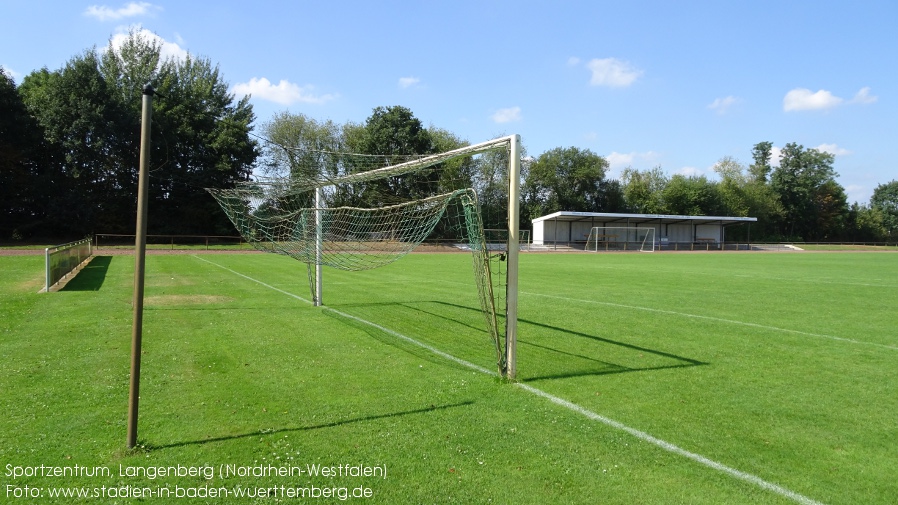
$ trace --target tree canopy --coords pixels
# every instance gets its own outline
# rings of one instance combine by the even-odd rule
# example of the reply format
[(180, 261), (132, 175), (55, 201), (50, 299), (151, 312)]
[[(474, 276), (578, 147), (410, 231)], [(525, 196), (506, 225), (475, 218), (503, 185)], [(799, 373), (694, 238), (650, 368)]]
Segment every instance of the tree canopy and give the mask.
[(32, 162), (41, 165), (42, 175), (25, 183), (32, 186), (38, 180), (48, 204), (32, 217), (34, 233), (58, 236), (83, 236), (90, 233), (128, 233), (134, 230), (135, 221), (142, 86), (151, 82), (158, 92), (152, 119), (152, 168), (149, 188), (151, 216), (148, 225), (149, 233), (230, 233), (230, 225), (203, 188), (230, 185), (249, 176), (258, 154), (256, 144), (249, 136), (254, 116), (247, 97), (235, 103), (217, 68), (208, 60), (189, 56), (183, 60), (162, 60), (158, 44), (132, 32), (122, 46), (109, 45), (104, 52), (93, 48), (69, 60), (63, 68), (53, 71), (44, 68), (25, 77), (17, 93), (40, 133), (42, 149), (39, 154), (32, 153)]
[(604, 182), (609, 163), (602, 157), (587, 149), (570, 147), (552, 149), (540, 155), (530, 166), (523, 187), (524, 203), (529, 217), (536, 217), (561, 210), (574, 211), (598, 211), (607, 210), (609, 206), (608, 202), (616, 197), (608, 194), (615, 190)]
[(836, 173), (833, 167), (834, 158), (832, 154), (813, 149), (807, 149), (795, 143), (788, 143), (782, 150), (782, 155), (779, 166), (772, 171), (770, 179), (770, 186), (779, 199), (784, 211), (784, 218), (781, 229), (784, 236), (815, 240), (827, 237), (837, 229), (837, 224), (829, 222), (835, 217), (832, 213), (847, 210), (844, 192), (835, 180)]
[(887, 183), (878, 185), (874, 190), (870, 203), (872, 208), (882, 213), (882, 221), (885, 229), (890, 237), (898, 236), (898, 180), (894, 180)]

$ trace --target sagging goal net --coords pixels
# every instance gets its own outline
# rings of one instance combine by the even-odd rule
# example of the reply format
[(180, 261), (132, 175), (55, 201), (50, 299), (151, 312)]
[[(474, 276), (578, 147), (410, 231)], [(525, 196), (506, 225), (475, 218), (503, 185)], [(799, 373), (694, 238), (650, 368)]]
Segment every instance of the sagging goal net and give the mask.
[(499, 371), (504, 377), (515, 377), (515, 351), (518, 241), (508, 237), (519, 237), (517, 191), (519, 182), (520, 140), (516, 135), (429, 156), (376, 156), (334, 152), (285, 149), (290, 156), (289, 176), (273, 178), (257, 178), (228, 189), (209, 189), (244, 239), (260, 250), (289, 256), (306, 264), (312, 297), (316, 305), (322, 305), (321, 266), (326, 266), (348, 271), (368, 270), (390, 264), (419, 247), (426, 239), (450, 247), (470, 250), (475, 281), (488, 332), (494, 344)]
[(651, 227), (592, 227), (585, 246), (585, 250), (594, 252), (605, 251), (627, 251), (654, 252), (656, 247), (655, 236), (655, 228)]

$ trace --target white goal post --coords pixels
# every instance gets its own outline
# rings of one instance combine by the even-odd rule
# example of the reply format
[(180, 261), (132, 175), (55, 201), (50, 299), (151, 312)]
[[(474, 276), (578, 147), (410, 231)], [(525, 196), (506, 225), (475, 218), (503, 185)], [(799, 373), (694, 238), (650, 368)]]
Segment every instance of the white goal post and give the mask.
[(656, 248), (655, 227), (592, 227), (585, 246), (586, 251), (596, 252), (603, 251), (627, 251), (654, 252)]

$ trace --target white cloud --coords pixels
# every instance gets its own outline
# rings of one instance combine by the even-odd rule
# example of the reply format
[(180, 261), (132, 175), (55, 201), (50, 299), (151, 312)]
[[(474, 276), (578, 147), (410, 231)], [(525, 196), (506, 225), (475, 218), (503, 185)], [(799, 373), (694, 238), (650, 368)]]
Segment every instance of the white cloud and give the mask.
[(835, 96), (830, 92), (826, 90), (821, 90), (814, 92), (805, 88), (797, 88), (788, 92), (783, 100), (783, 105), (784, 111), (817, 110), (829, 109), (838, 106), (844, 101), (842, 98)]
[(596, 86), (621, 87), (626, 87), (630, 85), (643, 74), (643, 71), (634, 67), (628, 63), (614, 58), (607, 58), (603, 59), (593, 59), (585, 65), (592, 71), (590, 84)]
[(314, 95), (312, 86), (300, 86), (282, 79), (275, 85), (266, 78), (254, 78), (248, 82), (235, 84), (231, 91), (238, 95), (251, 95), (256, 98), (273, 102), (284, 105), (291, 105), (297, 103), (322, 104), (337, 98), (337, 94)]
[(114, 20), (118, 20), (126, 18), (150, 14), (154, 11), (163, 9), (147, 2), (131, 2), (122, 7), (115, 9), (105, 6), (92, 5), (85, 10), (84, 15), (95, 18), (101, 21)]
[(851, 103), (868, 104), (875, 103), (878, 99), (878, 97), (870, 94), (870, 87), (864, 87), (859, 91), (851, 101)]
[(630, 165), (631, 165), (635, 157), (634, 153), (621, 153), (613, 152), (605, 157), (609, 164), (609, 168), (625, 168)]
[(682, 175), (688, 177), (697, 177), (702, 175), (705, 172), (699, 168), (687, 166), (676, 171), (675, 174)]
[(639, 152), (623, 153), (613, 152), (603, 157), (608, 161), (610, 170), (617, 172), (636, 163), (643, 165), (655, 165), (658, 158), (658, 154), (652, 151), (640, 153)]
[(773, 145), (771, 148), (770, 165), (772, 167), (780, 166), (780, 162), (782, 158), (782, 149)]
[(405, 89), (416, 85), (420, 83), (420, 79), (416, 77), (401, 77), (398, 82), (399, 87)]
[(513, 107), (500, 109), (492, 115), (492, 120), (497, 123), (501, 123), (514, 122), (522, 120), (521, 108), (517, 106)]
[(569, 57), (567, 63), (570, 66), (575, 66), (579, 65), (580, 61), (581, 61), (579, 57)]
[(18, 72), (5, 65), (0, 65), (0, 67), (2, 67), (5, 72), (7, 76), (11, 77), (14, 81), (18, 81), (21, 76), (22, 75)]
[(864, 202), (869, 201), (872, 191), (867, 186), (856, 184), (849, 184), (844, 187), (848, 202)]
[(118, 52), (124, 43), (128, 40), (131, 32), (149, 41), (155, 42), (160, 45), (160, 55), (163, 60), (172, 59), (176, 61), (182, 61), (186, 59), (188, 51), (182, 48), (179, 44), (168, 41), (147, 29), (142, 28), (138, 25), (127, 29), (121, 29), (111, 37), (110, 42), (111, 46)]
[(821, 144), (814, 149), (822, 152), (826, 152), (836, 156), (842, 156), (851, 154), (851, 151), (840, 147), (835, 144)]
[(714, 110), (719, 114), (723, 115), (728, 111), (730, 107), (739, 101), (739, 99), (733, 96), (728, 96), (723, 98), (716, 98), (712, 103), (708, 105), (708, 108)]

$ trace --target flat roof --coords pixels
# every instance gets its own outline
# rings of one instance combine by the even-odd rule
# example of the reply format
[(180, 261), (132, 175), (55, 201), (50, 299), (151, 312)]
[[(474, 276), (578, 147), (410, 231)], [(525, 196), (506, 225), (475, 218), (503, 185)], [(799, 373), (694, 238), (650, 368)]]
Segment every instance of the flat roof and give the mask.
[(757, 217), (713, 216), (696, 216), (648, 214), (607, 213), (587, 212), (561, 211), (533, 219), (533, 223), (552, 220), (569, 222), (582, 221), (589, 221), (599, 219), (604, 223), (627, 223), (631, 225), (651, 222), (669, 224), (681, 223), (686, 222), (692, 224), (733, 224), (757, 222)]

